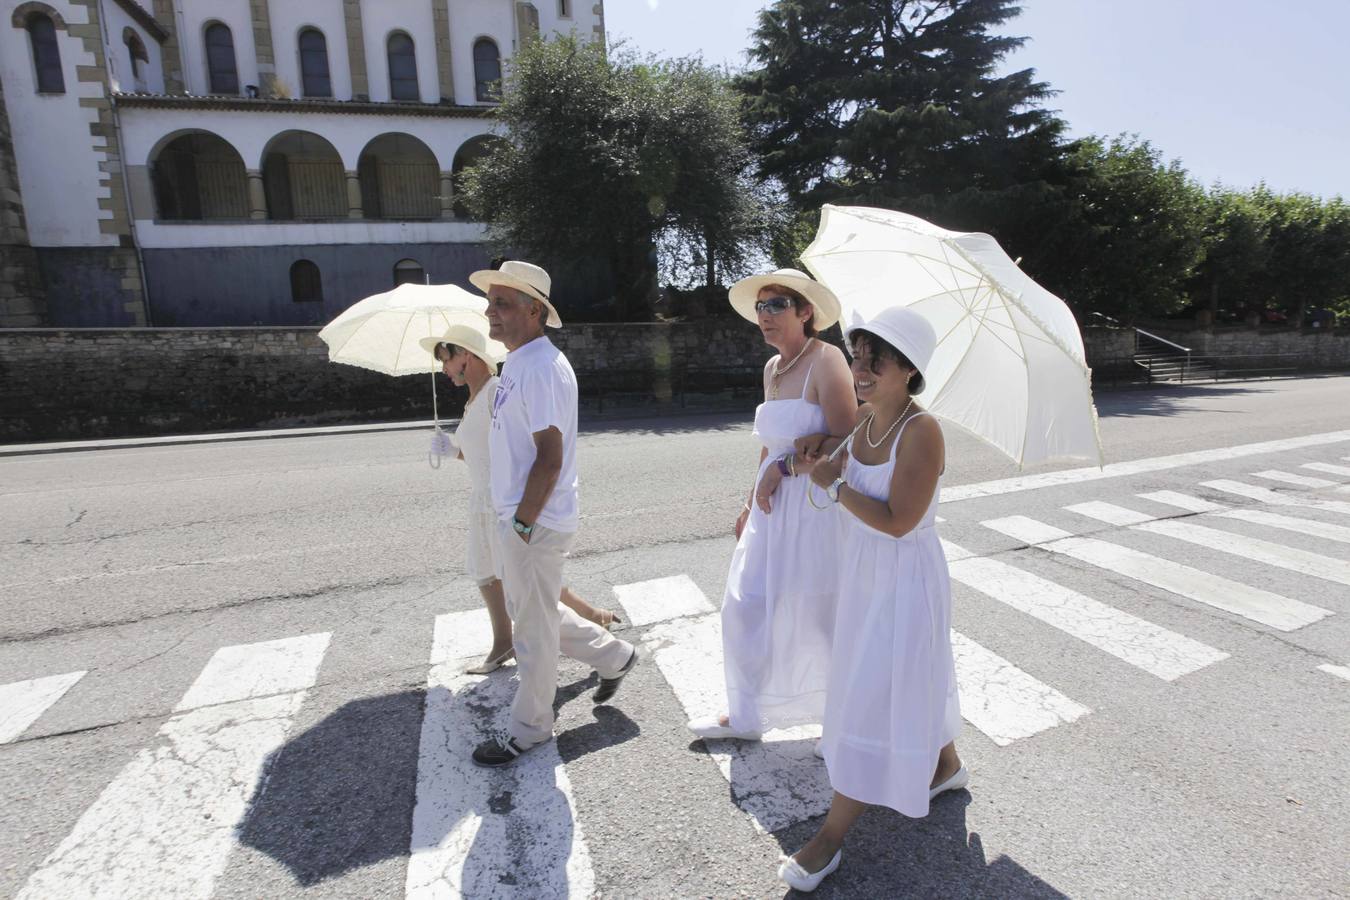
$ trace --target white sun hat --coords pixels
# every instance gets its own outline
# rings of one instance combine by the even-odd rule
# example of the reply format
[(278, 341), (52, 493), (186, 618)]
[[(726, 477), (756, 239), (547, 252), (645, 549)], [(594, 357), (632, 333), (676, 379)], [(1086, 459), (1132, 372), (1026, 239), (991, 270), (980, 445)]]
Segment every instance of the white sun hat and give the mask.
[(430, 353), (435, 354), (436, 347), (443, 343), (462, 347), (486, 363), (494, 373), (509, 352), (504, 344), (488, 337), (487, 332), (488, 322), (483, 316), (481, 325), (476, 321), (471, 324), (466, 316), (463, 321), (450, 325), (444, 333), (439, 336), (420, 339), (419, 344)]
[(735, 283), (729, 290), (729, 299), (734, 309), (748, 321), (759, 323), (755, 307), (759, 291), (765, 287), (776, 285), (790, 288), (805, 297), (813, 306), (815, 313), (813, 325), (817, 332), (822, 331), (840, 320), (840, 304), (834, 293), (824, 285), (799, 270), (784, 267), (768, 274), (747, 277)]
[(518, 290), (540, 301), (545, 305), (547, 312), (546, 326), (559, 329), (562, 325), (559, 314), (549, 299), (551, 288), (551, 279), (547, 271), (536, 265), (521, 261), (511, 260), (503, 263), (499, 269), (488, 269), (475, 271), (469, 277), (470, 282), (486, 294), (492, 285), (497, 284)]
[(932, 359), (937, 343), (936, 333), (932, 325), (924, 316), (910, 308), (899, 306), (892, 306), (880, 311), (869, 320), (855, 319), (844, 331), (845, 343), (851, 345), (854, 333), (861, 330), (871, 333), (883, 339), (907, 358), (919, 372), (920, 382), (912, 393), (921, 393), (924, 387), (923, 377)]

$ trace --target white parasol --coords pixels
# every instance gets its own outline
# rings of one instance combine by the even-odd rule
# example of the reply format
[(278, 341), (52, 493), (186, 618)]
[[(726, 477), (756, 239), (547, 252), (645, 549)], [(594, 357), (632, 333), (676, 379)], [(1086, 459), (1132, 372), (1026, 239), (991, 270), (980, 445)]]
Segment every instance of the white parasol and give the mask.
[(319, 337), (329, 346), (329, 361), (356, 366), (395, 376), (437, 372), (441, 366), (419, 343), (420, 339), (442, 335), (452, 324), (476, 321), (483, 317), (487, 304), (486, 298), (451, 284), (438, 285), (405, 283), (391, 290), (358, 301), (335, 318), (319, 332)]
[(801, 257), (812, 273), (839, 296), (845, 324), (867, 319), (889, 306), (907, 306), (927, 317), (938, 335), (937, 348), (925, 374), (927, 388), (920, 399), (930, 411), (988, 441), (1022, 467), (1059, 458), (1085, 458), (1102, 465), (1102, 453), (1081, 332), (1068, 306), (1025, 274), (990, 235), (948, 231), (911, 215), (883, 209), (824, 206), (816, 238)]

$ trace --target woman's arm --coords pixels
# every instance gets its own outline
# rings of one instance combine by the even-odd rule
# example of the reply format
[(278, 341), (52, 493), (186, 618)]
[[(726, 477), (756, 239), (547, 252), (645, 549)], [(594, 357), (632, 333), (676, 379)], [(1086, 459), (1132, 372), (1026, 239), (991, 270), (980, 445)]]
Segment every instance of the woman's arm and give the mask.
[(816, 440), (816, 435), (796, 441), (797, 453), (795, 467), (798, 475), (809, 475), (812, 464), (819, 458), (833, 452), (852, 430), (859, 418), (859, 409), (851, 371), (842, 353), (833, 345), (824, 345), (821, 362), (823, 370), (815, 384), (817, 400), (825, 415), (829, 434)]
[[(943, 465), (944, 447), (940, 426), (931, 416), (924, 416), (906, 427), (901, 446), (896, 450), (896, 461), (887, 499), (883, 501), (868, 497), (846, 484), (839, 490), (839, 501), (849, 512), (874, 529), (894, 537), (901, 537), (915, 528), (922, 519), (934, 494)], [(825, 488), (832, 483), (842, 468), (842, 456), (832, 464), (821, 459), (812, 475), (813, 481)]]

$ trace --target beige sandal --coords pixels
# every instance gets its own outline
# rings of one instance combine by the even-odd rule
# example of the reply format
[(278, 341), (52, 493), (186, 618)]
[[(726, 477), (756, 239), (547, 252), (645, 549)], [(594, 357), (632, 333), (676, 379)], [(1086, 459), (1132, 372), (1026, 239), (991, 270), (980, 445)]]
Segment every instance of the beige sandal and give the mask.
[(609, 631), (614, 631), (616, 625), (623, 626), (625, 623), (619, 615), (611, 610), (605, 609), (598, 610), (600, 620), (597, 624)]
[(497, 657), (486, 661), (478, 665), (465, 670), (466, 674), (484, 675), (492, 672), (501, 667), (505, 662), (514, 657), (515, 653), (513, 646)]

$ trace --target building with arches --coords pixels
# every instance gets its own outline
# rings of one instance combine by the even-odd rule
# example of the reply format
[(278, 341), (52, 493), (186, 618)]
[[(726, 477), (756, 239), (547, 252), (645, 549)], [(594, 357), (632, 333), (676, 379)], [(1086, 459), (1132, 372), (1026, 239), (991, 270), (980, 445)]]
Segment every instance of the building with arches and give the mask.
[(358, 299), (410, 279), (466, 283), (466, 275), (487, 261), (483, 230), (456, 195), (457, 173), (493, 150), (492, 111), (512, 55), (524, 39), (570, 33), (589, 40), (604, 40), (603, 0), (48, 0), (0, 0), (0, 327), (180, 326), (318, 324)]

